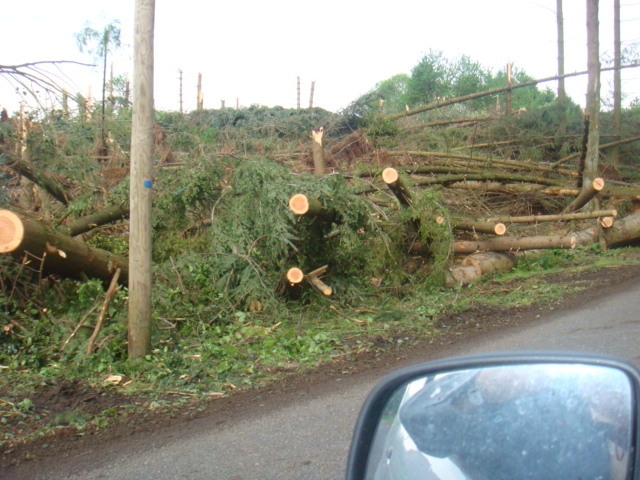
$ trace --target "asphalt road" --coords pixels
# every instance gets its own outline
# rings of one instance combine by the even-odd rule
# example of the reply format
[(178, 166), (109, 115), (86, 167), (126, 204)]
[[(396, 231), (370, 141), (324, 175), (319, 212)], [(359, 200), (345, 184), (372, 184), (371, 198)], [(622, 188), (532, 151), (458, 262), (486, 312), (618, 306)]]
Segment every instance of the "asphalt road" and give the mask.
[[(179, 430), (133, 435), (107, 451), (86, 450), (65, 458), (49, 459), (38, 465), (39, 472), (26, 474), (19, 469), (7, 478), (64, 479), (84, 479), (161, 480), (165, 479), (274, 480), (323, 480), (342, 479), (353, 426), (361, 404), (369, 391), (384, 372), (376, 372), (376, 376), (338, 376), (326, 388), (295, 392), (293, 400), (280, 407), (256, 404), (254, 409), (237, 419), (207, 418), (192, 422)], [(447, 356), (507, 350), (565, 350), (604, 353), (628, 359), (640, 369), (640, 311), (639, 307), (640, 282), (636, 279), (621, 284), (614, 293), (602, 298), (592, 299), (585, 295), (583, 305), (576, 309), (545, 315), (523, 326), (503, 330), (449, 346), (436, 355)]]

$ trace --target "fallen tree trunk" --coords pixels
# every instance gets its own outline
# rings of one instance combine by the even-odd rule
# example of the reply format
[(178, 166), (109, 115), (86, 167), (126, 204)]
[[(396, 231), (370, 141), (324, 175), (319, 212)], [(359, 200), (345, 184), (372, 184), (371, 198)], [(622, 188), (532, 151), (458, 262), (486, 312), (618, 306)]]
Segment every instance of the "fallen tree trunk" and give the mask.
[(402, 182), (396, 169), (390, 167), (384, 169), (382, 173), (382, 179), (388, 187), (394, 194), (400, 203), (401, 205), (408, 206), (412, 204), (412, 196), (408, 187)]
[[(611, 227), (601, 231), (606, 246), (610, 248), (624, 246), (640, 242), (640, 212), (637, 212), (615, 222)], [(580, 231), (573, 234), (575, 236), (577, 245), (588, 245), (599, 242), (599, 232), (597, 228), (592, 227), (585, 230)]]
[(453, 229), (458, 230), (469, 231), (481, 233), (486, 233), (501, 236), (506, 233), (506, 226), (502, 223), (477, 221), (454, 219), (453, 222)]
[(458, 241), (454, 242), (454, 252), (457, 254), (466, 254), (490, 251), (494, 252), (507, 251), (516, 251), (538, 249), (573, 249), (577, 245), (575, 235), (566, 235), (564, 236), (543, 236), (521, 237), (501, 237), (489, 240), (471, 241)]
[(457, 285), (467, 285), (477, 280), (483, 275), (499, 272), (508, 272), (515, 266), (515, 255), (510, 252), (503, 253), (491, 252), (484, 253), (477, 253), (470, 255), (463, 260), (462, 264), (451, 267), (445, 274), (445, 286), (450, 287)]
[(570, 213), (574, 212), (578, 210), (585, 205), (600, 192), (604, 188), (605, 184), (604, 179), (600, 178), (594, 178), (590, 184), (585, 186), (581, 191), (579, 195), (563, 210), (563, 213)]
[(294, 194), (289, 201), (289, 207), (291, 211), (297, 215), (303, 216), (316, 217), (324, 221), (338, 223), (338, 217), (335, 211), (324, 207), (322, 203), (318, 199), (310, 198), (303, 194)]
[(96, 227), (124, 219), (129, 217), (129, 211), (128, 206), (122, 205), (110, 207), (102, 211), (82, 217), (74, 221), (67, 225), (61, 225), (55, 229), (60, 232), (73, 237), (89, 231)]
[(64, 187), (60, 183), (50, 176), (35, 171), (30, 163), (11, 157), (7, 165), (12, 170), (16, 173), (30, 180), (47, 192), (56, 199), (66, 206), (69, 205), (71, 198)]
[(599, 210), (597, 211), (561, 214), (553, 215), (534, 215), (515, 217), (510, 216), (494, 217), (488, 218), (486, 222), (522, 223), (535, 223), (552, 222), (567, 221), (583, 219), (589, 219), (605, 217), (617, 217), (617, 210)]
[(49, 226), (28, 218), (20, 216), (8, 210), (0, 210), (0, 254), (10, 254), (19, 260), (23, 258), (25, 252), (42, 259), (43, 263), (42, 272), (59, 274), (65, 277), (80, 279), (88, 278), (98, 278), (106, 282), (110, 281), (118, 268), (121, 270), (119, 281), (125, 285), (128, 280), (128, 260), (126, 256), (116, 255), (104, 250), (90, 247), (84, 243), (59, 232)]

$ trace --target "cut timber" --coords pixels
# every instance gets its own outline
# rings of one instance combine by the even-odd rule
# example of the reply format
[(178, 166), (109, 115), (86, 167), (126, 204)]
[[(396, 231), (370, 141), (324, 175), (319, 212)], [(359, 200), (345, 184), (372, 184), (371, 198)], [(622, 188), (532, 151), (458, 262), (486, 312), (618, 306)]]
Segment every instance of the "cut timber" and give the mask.
[(328, 296), (332, 295), (332, 288), (330, 287), (320, 280), (319, 276), (325, 273), (327, 269), (327, 264), (305, 275), (304, 277), (310, 284), (324, 295)]
[(458, 241), (454, 242), (454, 252), (457, 254), (466, 254), (489, 251), (497, 252), (502, 251), (516, 251), (538, 249), (573, 249), (576, 245), (576, 239), (575, 235), (567, 235), (563, 236), (543, 236), (521, 237), (502, 237), (488, 240), (476, 241)]
[(480, 276), (475, 267), (471, 266), (456, 265), (452, 267), (445, 272), (445, 286), (450, 287), (457, 285), (467, 285), (477, 280)]
[(515, 257), (513, 253), (509, 252), (500, 253), (496, 252), (485, 252), (481, 253), (475, 253), (466, 257), (462, 262), (462, 265), (467, 266), (472, 266), (482, 275), (498, 272), (509, 272), (515, 265)]
[(322, 141), (323, 133), (323, 126), (318, 129), (312, 131), (313, 146), (312, 150), (314, 166), (314, 175), (319, 176), (324, 175), (325, 171), (325, 163), (323, 145)]
[(313, 276), (305, 276), (305, 278), (310, 284), (324, 295), (327, 296), (332, 296), (332, 288), (327, 285), (321, 280), (317, 277)]
[(59, 231), (73, 237), (89, 231), (99, 226), (118, 221), (129, 217), (129, 208), (125, 205), (121, 205), (117, 206), (111, 206), (100, 212), (98, 212), (80, 218), (67, 225), (61, 225), (55, 229)]
[(394, 194), (398, 200), (403, 205), (408, 206), (412, 204), (412, 196), (410, 191), (402, 182), (396, 169), (390, 167), (383, 169), (382, 176), (383, 180)]
[(485, 222), (479, 221), (459, 220), (455, 220), (454, 223), (453, 228), (458, 230), (471, 231), (481, 233), (486, 233), (501, 236), (506, 233), (506, 226), (502, 223)]
[(287, 281), (292, 285), (298, 284), (302, 282), (304, 278), (304, 274), (302, 270), (300, 268), (296, 267), (292, 267), (287, 271), (286, 276)]
[(457, 285), (466, 285), (475, 281), (482, 276), (498, 272), (507, 272), (513, 269), (515, 262), (515, 255), (510, 252), (501, 253), (493, 252), (486, 252), (482, 253), (475, 253), (465, 258), (460, 265), (453, 266), (445, 273), (445, 286), (450, 287)]
[(119, 279), (121, 283), (126, 284), (128, 280), (128, 257), (113, 254), (104, 250), (88, 247), (85, 243), (67, 236), (46, 225), (31, 219), (20, 216), (8, 210), (0, 210), (0, 254), (10, 254), (21, 261), (25, 251), (36, 257), (43, 258), (44, 264), (43, 271), (73, 278), (97, 278), (109, 282), (119, 267), (121, 271)]
[(591, 212), (585, 212), (551, 215), (535, 215), (515, 217), (494, 217), (486, 220), (489, 221), (493, 221), (509, 223), (536, 223), (549, 222), (566, 221), (584, 219), (590, 219), (604, 217), (616, 217), (618, 212), (614, 209), (612, 210), (599, 210)]
[(602, 228), (611, 228), (613, 225), (615, 221), (614, 217), (603, 217), (599, 219), (600, 224)]
[[(601, 231), (607, 247), (618, 247), (633, 244), (640, 242), (640, 213), (634, 213), (622, 219), (618, 220), (609, 228)], [(599, 233), (595, 227), (580, 231), (574, 234), (576, 236), (578, 245), (589, 245), (599, 242)]]
[(587, 185), (583, 188), (578, 196), (563, 210), (563, 213), (571, 213), (576, 211), (585, 205), (603, 189), (605, 185), (604, 179), (600, 178), (595, 178), (591, 183)]
[(337, 222), (337, 216), (334, 210), (325, 208), (319, 200), (317, 199), (310, 198), (303, 194), (294, 194), (289, 201), (289, 207), (291, 211), (297, 215), (313, 217), (317, 217), (322, 220), (330, 222)]

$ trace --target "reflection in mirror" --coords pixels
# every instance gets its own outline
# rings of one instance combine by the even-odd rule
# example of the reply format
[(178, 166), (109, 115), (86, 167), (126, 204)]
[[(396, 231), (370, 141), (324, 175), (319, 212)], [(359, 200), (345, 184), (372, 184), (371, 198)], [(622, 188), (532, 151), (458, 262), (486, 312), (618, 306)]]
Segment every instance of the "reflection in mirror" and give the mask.
[(449, 372), (415, 380), (396, 392), (389, 402), (379, 422), (367, 465), (367, 479), (375, 480), (426, 479), (480, 480), (547, 479), (623, 479), (627, 477), (632, 429), (633, 400), (630, 381), (624, 372), (608, 367), (590, 365), (557, 363), (513, 365)]

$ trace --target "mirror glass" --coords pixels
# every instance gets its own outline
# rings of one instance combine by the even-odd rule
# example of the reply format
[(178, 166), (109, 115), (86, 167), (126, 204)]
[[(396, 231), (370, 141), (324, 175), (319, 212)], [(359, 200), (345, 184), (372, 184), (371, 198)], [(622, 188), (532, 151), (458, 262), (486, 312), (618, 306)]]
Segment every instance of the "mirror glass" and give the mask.
[(446, 372), (413, 380), (394, 394), (379, 421), (367, 463), (367, 479), (383, 480), (416, 479), (494, 480), (533, 479), (610, 479), (615, 480), (627, 478), (633, 411), (632, 383), (625, 373), (611, 367), (560, 363), (515, 365)]

